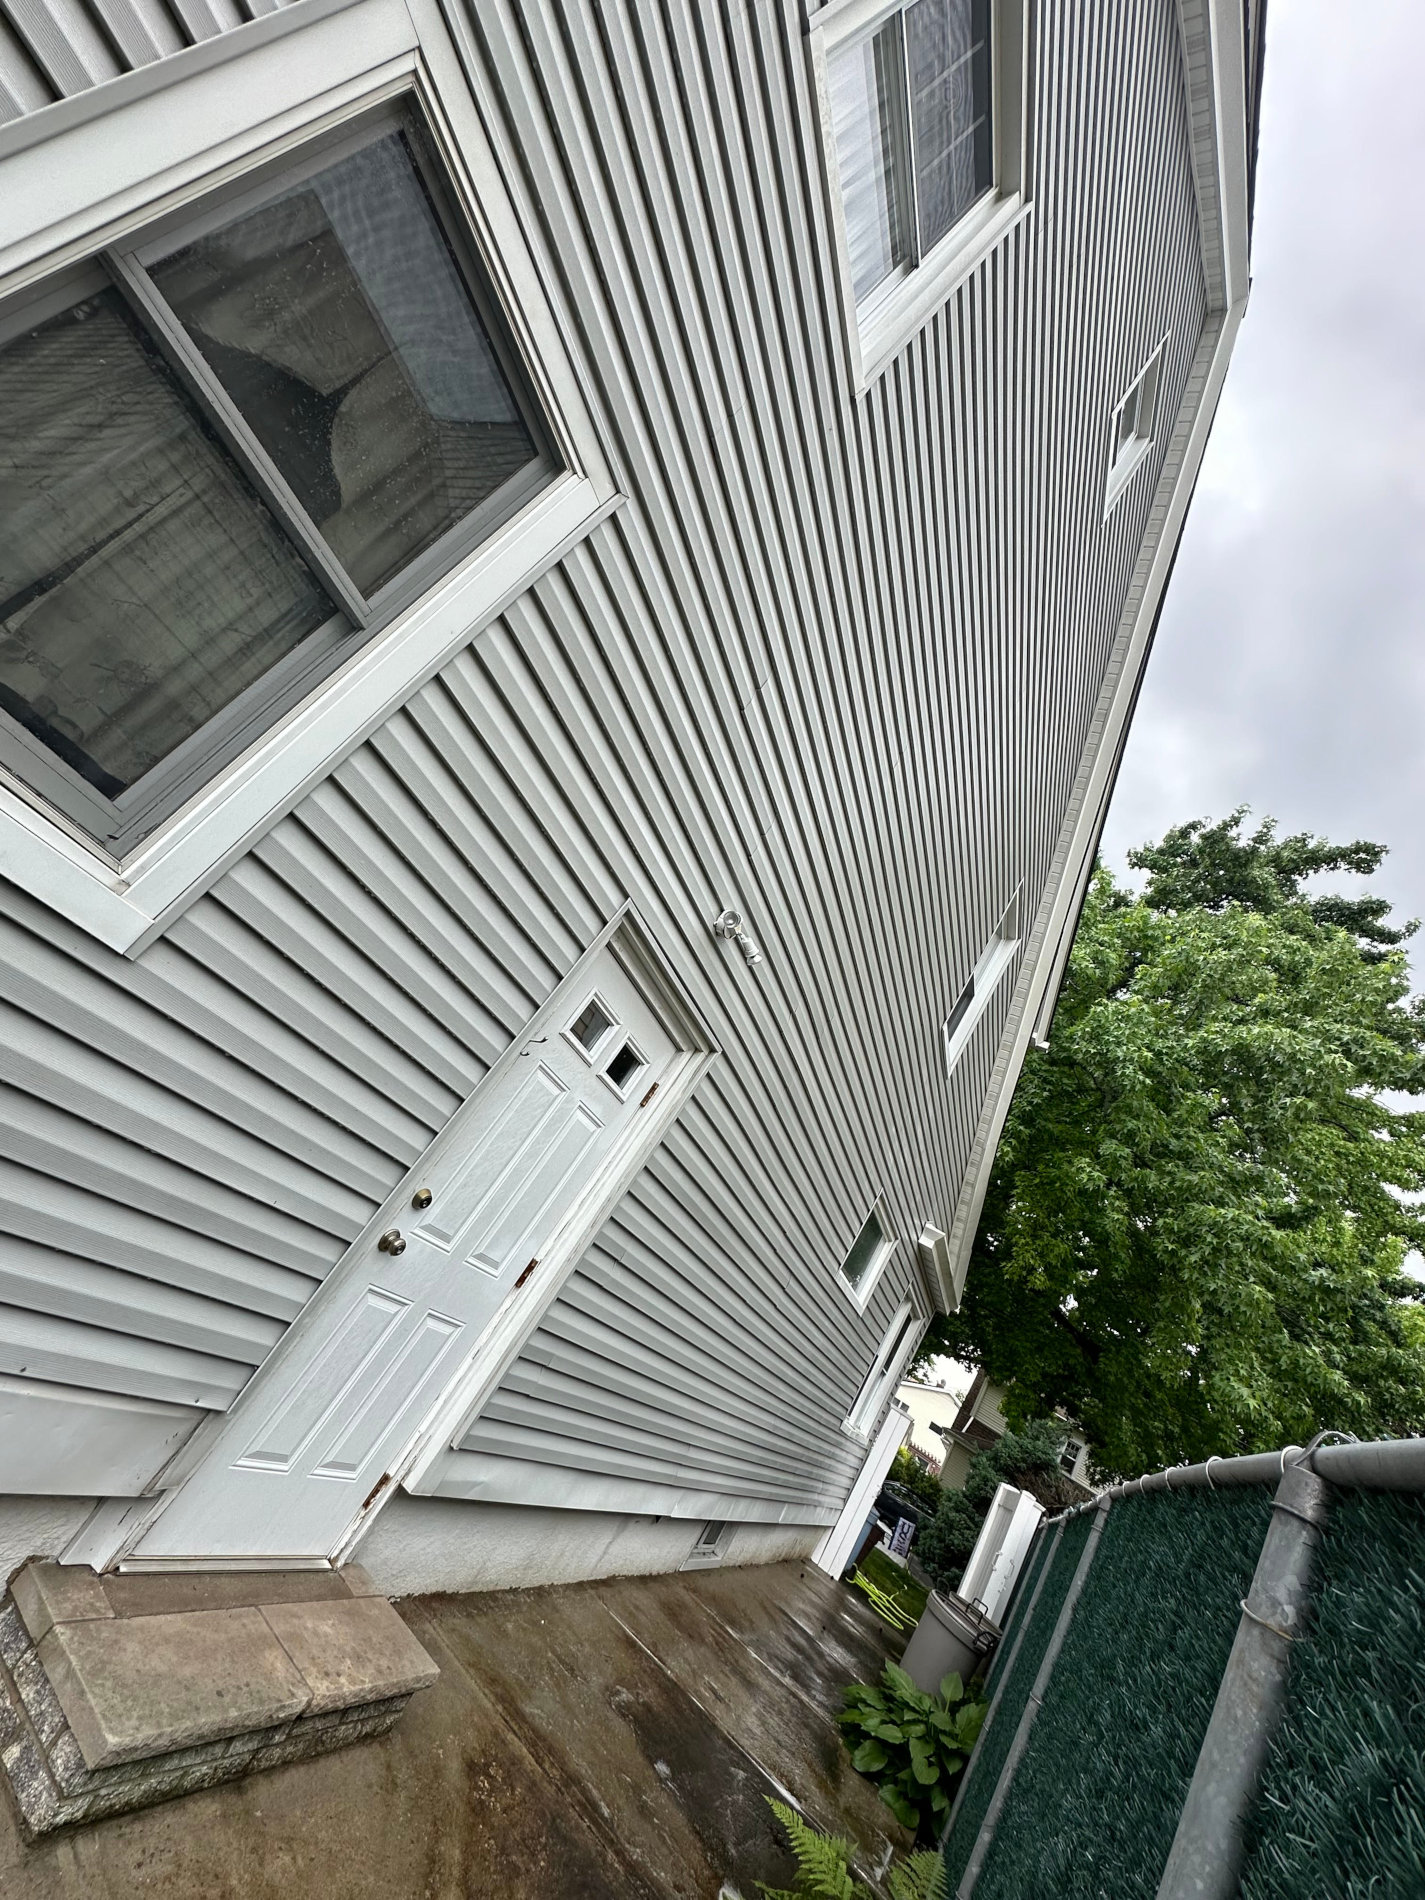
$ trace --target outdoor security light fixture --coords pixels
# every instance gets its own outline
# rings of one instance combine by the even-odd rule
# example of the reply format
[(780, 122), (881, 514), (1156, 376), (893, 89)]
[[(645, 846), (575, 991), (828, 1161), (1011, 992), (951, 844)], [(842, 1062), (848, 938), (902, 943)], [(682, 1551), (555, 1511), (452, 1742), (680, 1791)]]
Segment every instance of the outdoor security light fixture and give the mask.
[(714, 933), (722, 939), (736, 944), (749, 967), (754, 966), (762, 961), (762, 953), (746, 934), (741, 914), (734, 910), (724, 909), (713, 923)]

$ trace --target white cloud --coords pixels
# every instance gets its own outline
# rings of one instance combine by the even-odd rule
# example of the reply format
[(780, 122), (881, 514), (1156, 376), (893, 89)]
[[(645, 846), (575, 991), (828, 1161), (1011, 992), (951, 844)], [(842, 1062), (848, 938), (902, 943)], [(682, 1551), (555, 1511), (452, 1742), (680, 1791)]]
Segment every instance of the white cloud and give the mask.
[(1425, 68), (1425, 10), (1405, 2), (1343, 9), (1337, 0), (1276, 0), (1270, 9), (1252, 296), (1184, 540), (1106, 834), (1109, 858), (1178, 821), (1247, 803), (1294, 829), (1381, 840), (1392, 852), (1374, 885), (1408, 916), (1425, 913), (1425, 446), (1425, 116), (1420, 107), (1420, 74)]

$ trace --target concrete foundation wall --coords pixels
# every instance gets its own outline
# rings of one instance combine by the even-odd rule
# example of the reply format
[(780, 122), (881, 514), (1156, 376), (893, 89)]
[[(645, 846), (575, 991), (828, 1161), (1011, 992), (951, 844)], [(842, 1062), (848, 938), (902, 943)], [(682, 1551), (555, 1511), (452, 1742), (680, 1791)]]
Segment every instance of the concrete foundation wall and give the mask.
[[(702, 1521), (422, 1498), (399, 1494), (380, 1514), (354, 1554), (382, 1592), (392, 1596), (510, 1589), (619, 1576), (653, 1575), (678, 1569), (691, 1552), (703, 1528)], [(723, 1560), (725, 1566), (754, 1565), (806, 1557), (824, 1532), (821, 1526), (744, 1524), (736, 1528)]]
[(96, 1500), (89, 1498), (0, 1494), (0, 1588), (29, 1557), (57, 1557), (93, 1511)]

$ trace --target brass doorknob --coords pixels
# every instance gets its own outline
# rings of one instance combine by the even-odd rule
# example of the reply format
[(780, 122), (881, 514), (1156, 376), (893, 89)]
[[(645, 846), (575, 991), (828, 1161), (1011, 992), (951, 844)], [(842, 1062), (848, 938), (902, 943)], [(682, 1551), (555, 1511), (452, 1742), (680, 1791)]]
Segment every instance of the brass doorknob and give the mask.
[(378, 1241), (378, 1250), (396, 1256), (405, 1252), (407, 1243), (399, 1230), (394, 1228), (384, 1233)]

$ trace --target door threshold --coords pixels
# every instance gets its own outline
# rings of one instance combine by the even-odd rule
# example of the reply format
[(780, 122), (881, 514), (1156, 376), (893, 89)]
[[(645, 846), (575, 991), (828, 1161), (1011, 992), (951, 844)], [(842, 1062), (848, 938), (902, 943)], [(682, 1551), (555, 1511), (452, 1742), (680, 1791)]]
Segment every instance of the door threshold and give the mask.
[(256, 1572), (302, 1570), (321, 1571), (335, 1568), (330, 1558), (307, 1555), (288, 1555), (275, 1554), (260, 1556), (180, 1556), (124, 1557), (116, 1567), (121, 1573)]

